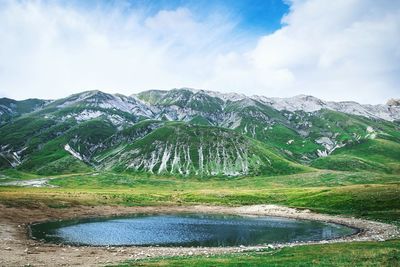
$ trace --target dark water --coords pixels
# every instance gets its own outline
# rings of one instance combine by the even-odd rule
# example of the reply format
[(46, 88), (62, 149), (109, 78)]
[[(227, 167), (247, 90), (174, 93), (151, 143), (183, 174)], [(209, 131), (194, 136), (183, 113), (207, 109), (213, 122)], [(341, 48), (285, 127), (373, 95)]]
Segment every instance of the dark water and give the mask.
[(269, 243), (318, 240), (330, 239), (355, 233), (356, 230), (341, 225), (312, 221), (300, 220), (272, 217), (249, 217), (218, 215), (187, 214), (151, 215), (146, 214), (127, 217), (62, 221), (31, 225), (31, 233), (33, 238), (48, 242), (78, 245), (112, 246), (125, 245), (148, 246), (152, 245), (167, 246), (226, 246), (251, 245)]

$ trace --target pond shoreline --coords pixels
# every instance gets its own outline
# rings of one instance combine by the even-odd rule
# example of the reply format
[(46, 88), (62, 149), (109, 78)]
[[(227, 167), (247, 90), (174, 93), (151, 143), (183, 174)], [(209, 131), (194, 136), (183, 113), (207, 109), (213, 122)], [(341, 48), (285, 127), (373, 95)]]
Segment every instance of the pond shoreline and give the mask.
[(170, 247), (222, 247), (245, 246), (299, 242), (306, 242), (326, 240), (330, 240), (357, 234), (360, 230), (353, 227), (313, 220), (295, 219), (274, 216), (256, 215), (236, 215), (216, 213), (186, 212), (182, 213), (142, 213), (114, 216), (101, 216), (94, 218), (83, 218), (68, 220), (55, 220), (29, 224), (28, 231), (30, 238), (45, 243), (69, 245), (79, 247), (83, 246), (104, 247), (110, 246), (117, 247), (130, 247), (134, 246), (147, 247), (151, 246)]
[[(95, 266), (119, 262), (124, 260), (154, 257), (173, 256), (209, 255), (258, 250), (267, 248), (274, 249), (302, 245), (321, 244), (362, 241), (382, 241), (400, 237), (399, 229), (393, 225), (349, 217), (336, 216), (316, 213), (306, 210), (301, 210), (275, 205), (259, 205), (235, 207), (215, 206), (160, 206), (142, 207), (98, 206), (92, 207), (82, 206), (60, 209), (54, 209), (46, 207), (33, 209), (0, 206), (0, 241), (0, 266), (19, 266), (29, 264), (35, 266), (45, 265), (62, 266), (76, 266), (84, 264), (86, 266)], [(109, 216), (118, 216), (139, 213), (197, 213), (226, 214), (256, 216), (269, 216), (307, 220), (313, 220), (339, 224), (358, 229), (358, 233), (336, 239), (317, 241), (300, 242), (251, 246), (227, 247), (155, 247), (115, 246), (111, 247), (81, 246), (58, 245), (37, 241), (29, 238), (28, 229), (30, 224), (52, 220)]]

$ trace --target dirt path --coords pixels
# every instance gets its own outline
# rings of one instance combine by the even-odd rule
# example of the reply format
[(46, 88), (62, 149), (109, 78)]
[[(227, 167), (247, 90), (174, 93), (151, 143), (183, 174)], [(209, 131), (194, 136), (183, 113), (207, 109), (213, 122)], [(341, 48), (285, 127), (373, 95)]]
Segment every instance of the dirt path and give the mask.
[[(131, 259), (138, 259), (147, 257), (193, 255), (203, 255), (238, 252), (246, 250), (254, 250), (269, 247), (281, 247), (308, 244), (376, 240), (382, 241), (400, 236), (398, 229), (392, 225), (364, 220), (319, 214), (273, 205), (261, 205), (237, 207), (205, 206), (129, 207), (114, 207), (108, 206), (86, 207), (76, 207), (64, 209), (53, 209), (45, 207), (36, 209), (16, 208), (10, 208), (0, 205), (0, 266), (99, 266)], [(29, 223), (48, 220), (100, 216), (118, 215), (134, 213), (156, 213), (159, 212), (167, 213), (186, 212), (220, 213), (246, 215), (267, 215), (301, 219), (309, 219), (342, 224), (361, 229), (358, 234), (348, 237), (328, 241), (261, 246), (243, 247), (198, 248), (144, 247), (76, 247), (45, 244), (29, 239), (27, 235), (27, 227)]]

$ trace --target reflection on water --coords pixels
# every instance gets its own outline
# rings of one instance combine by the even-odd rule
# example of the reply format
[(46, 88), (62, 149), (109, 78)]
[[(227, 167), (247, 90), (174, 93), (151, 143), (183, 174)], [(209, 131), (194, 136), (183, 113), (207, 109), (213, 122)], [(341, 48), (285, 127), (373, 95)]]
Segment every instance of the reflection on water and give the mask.
[(79, 245), (127, 245), (148, 246), (152, 245), (169, 246), (226, 246), (249, 245), (268, 243), (302, 241), (330, 239), (354, 233), (354, 229), (339, 225), (313, 221), (300, 220), (272, 217), (249, 217), (218, 215), (190, 214), (151, 215), (142, 214), (128, 217), (76, 220), (43, 223), (31, 226), (32, 237), (49, 242)]

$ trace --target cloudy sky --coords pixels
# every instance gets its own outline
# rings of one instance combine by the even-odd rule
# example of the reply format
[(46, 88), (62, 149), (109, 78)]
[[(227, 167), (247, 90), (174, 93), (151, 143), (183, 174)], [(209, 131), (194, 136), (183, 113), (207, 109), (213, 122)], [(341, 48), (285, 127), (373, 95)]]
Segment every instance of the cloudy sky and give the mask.
[(400, 97), (400, 1), (396, 0), (236, 0), (170, 0), (90, 1), (16, 1), (0, 0), (0, 96), (21, 99), (33, 97), (49, 99), (63, 97), (76, 92), (95, 89), (128, 95), (149, 89), (164, 89), (188, 87), (229, 92), (285, 97), (301, 94), (309, 94), (328, 100), (353, 100), (365, 103), (384, 103), (390, 97)]

